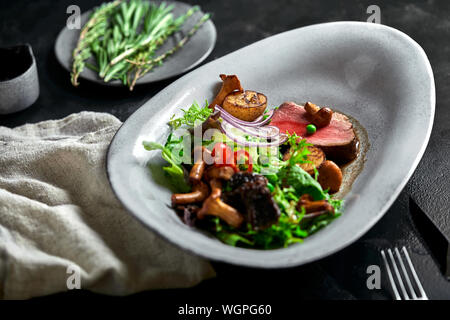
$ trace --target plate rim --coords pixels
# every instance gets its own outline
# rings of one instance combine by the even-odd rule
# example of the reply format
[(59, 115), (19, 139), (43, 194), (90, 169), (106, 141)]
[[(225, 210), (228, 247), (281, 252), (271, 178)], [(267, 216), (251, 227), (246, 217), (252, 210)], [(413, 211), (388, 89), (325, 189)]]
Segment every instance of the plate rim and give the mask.
[[(145, 102), (123, 122), (113, 137), (107, 149), (107, 155), (105, 161), (108, 180), (114, 194), (128, 212), (134, 216), (140, 223), (150, 230), (176, 246), (193, 254), (211, 260), (223, 262), (234, 265), (264, 269), (285, 268), (298, 266), (322, 259), (344, 249), (359, 239), (366, 233), (382, 218), (398, 197), (416, 169), (428, 145), (432, 130), (435, 116), (436, 93), (434, 76), (430, 61), (422, 47), (407, 34), (397, 29), (386, 25), (357, 21), (335, 21), (309, 25), (285, 31), (257, 41), (231, 52), (200, 67), (181, 77), (167, 86)], [(111, 149), (121, 131), (131, 117), (151, 101), (157, 98), (170, 88), (175, 87), (187, 77), (192, 72), (196, 72), (206, 67), (211, 63), (219, 61), (230, 55), (241, 51), (256, 44), (264, 42), (273, 37), (296, 32), (301, 29), (305, 29), (333, 24), (369, 25), (375, 28), (385, 29), (395, 33), (416, 48), (422, 59), (425, 65), (428, 77), (430, 81), (430, 107), (431, 107), (427, 130), (423, 142), (412, 163), (407, 174), (406, 174), (385, 203), (375, 216), (368, 221), (363, 227), (355, 232), (352, 237), (333, 249), (302, 259), (287, 259), (280, 263), (273, 261), (266, 261), (267, 264), (253, 263), (241, 258), (237, 255), (231, 258), (224, 257), (223, 255), (214, 253), (206, 254), (195, 251), (181, 241), (177, 241), (165, 235), (145, 222), (127, 206), (115, 189), (112, 182), (110, 168)], [(267, 252), (269, 250), (249, 249), (244, 250), (263, 251)], [(285, 248), (280, 248), (275, 250), (282, 250)]]
[[(212, 32), (212, 44), (204, 54), (194, 63), (180, 71), (177, 71), (176, 73), (162, 77), (152, 80), (146, 80), (143, 78), (137, 80), (136, 85), (143, 85), (160, 82), (166, 80), (182, 75), (196, 68), (200, 64), (206, 60), (215, 48), (217, 41), (217, 29), (211, 18), (205, 24), (210, 24)], [(54, 42), (53, 49), (54, 54), (56, 59), (60, 65), (63, 69), (70, 73), (71, 71), (70, 67), (66, 66), (64, 62), (62, 61), (57, 49), (58, 43), (62, 37), (63, 32), (69, 29), (65, 25), (59, 32)], [(79, 78), (92, 83), (99, 84), (104, 86), (115, 87), (125, 87), (119, 80), (112, 80), (108, 82), (105, 82), (100, 79), (94, 79), (88, 78), (81, 73), (80, 74)], [(177, 3), (189, 6), (190, 7), (194, 7), (195, 5), (179, 1), (169, 0), (155, 0), (156, 2)], [(80, 17), (88, 14), (98, 6), (94, 6), (82, 13)], [(201, 13), (203, 12), (201, 7), (199, 5)]]

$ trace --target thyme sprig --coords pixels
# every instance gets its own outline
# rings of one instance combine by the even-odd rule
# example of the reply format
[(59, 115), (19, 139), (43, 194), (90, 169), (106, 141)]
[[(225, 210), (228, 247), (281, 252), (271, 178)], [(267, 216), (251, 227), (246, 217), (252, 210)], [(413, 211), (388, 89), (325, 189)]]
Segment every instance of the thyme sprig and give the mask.
[[(199, 6), (194, 6), (182, 15), (175, 18), (172, 12), (174, 6), (163, 3), (158, 5), (142, 0), (133, 0), (127, 1), (118, 0), (102, 5), (95, 10), (81, 31), (77, 46), (73, 52), (73, 60), (71, 76), (73, 86), (79, 86), (78, 78), (85, 66), (98, 73), (105, 82), (118, 79), (132, 91), (137, 80), (156, 67), (162, 64), (164, 60), (183, 47), (185, 44), (211, 16), (206, 13), (195, 25), (174, 47), (155, 58), (156, 51), (173, 33), (179, 30), (189, 17), (199, 10)], [(94, 55), (95, 63), (88, 63), (87, 60)]]
[(71, 81), (74, 86), (78, 86), (79, 84), (78, 79), (79, 75), (83, 70), (85, 65), (85, 61), (92, 55), (91, 44), (106, 31), (108, 24), (107, 20), (109, 15), (114, 8), (121, 3), (121, 0), (117, 0), (110, 3), (103, 4), (97, 9), (95, 11), (82, 29), (76, 47), (73, 51), (73, 60), (71, 76)]

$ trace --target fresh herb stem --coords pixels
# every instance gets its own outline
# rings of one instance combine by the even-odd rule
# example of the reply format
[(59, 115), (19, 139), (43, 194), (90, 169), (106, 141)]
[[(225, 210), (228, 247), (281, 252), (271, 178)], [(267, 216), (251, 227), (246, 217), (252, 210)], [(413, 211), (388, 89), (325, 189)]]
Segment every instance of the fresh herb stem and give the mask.
[(177, 43), (177, 45), (163, 54), (154, 59), (147, 61), (142, 62), (138, 62), (131, 60), (127, 59), (128, 62), (135, 65), (152, 65), (157, 64), (161, 62), (168, 57), (173, 54), (184, 46), (186, 42), (190, 39), (203, 24), (210, 19), (210, 14), (205, 14), (194, 27), (190, 30), (188, 34)]
[(112, 2), (101, 5), (92, 15), (81, 31), (76, 47), (73, 52), (73, 60), (71, 76), (71, 81), (74, 86), (78, 86), (79, 84), (78, 79), (79, 75), (83, 70), (85, 66), (85, 61), (92, 55), (91, 45), (98, 37), (104, 33), (107, 27), (106, 21), (111, 11), (121, 3), (121, 0), (117, 0)]
[[(106, 82), (113, 80), (120, 80), (132, 90), (139, 79), (154, 68), (162, 64), (164, 60), (182, 48), (185, 44), (211, 16), (206, 13), (189, 32), (172, 48), (154, 59), (155, 52), (174, 32), (178, 31), (188, 18), (199, 10), (198, 6), (191, 7), (185, 14), (175, 18), (172, 12), (174, 5), (168, 5), (164, 2), (159, 5), (143, 0), (131, 0), (127, 1), (117, 0), (112, 2), (103, 4), (95, 10), (81, 32), (76, 47), (73, 52), (73, 59), (71, 75), (71, 81), (74, 86), (79, 86), (78, 77), (85, 67), (98, 72), (99, 77)], [(95, 64), (86, 62), (92, 55), (95, 59)]]

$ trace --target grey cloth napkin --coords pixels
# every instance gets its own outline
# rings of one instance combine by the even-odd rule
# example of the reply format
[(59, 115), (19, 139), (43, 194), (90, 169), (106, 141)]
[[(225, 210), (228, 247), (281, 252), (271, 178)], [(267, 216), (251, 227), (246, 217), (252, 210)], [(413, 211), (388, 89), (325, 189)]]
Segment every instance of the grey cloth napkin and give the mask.
[(114, 116), (102, 113), (82, 112), (60, 120), (29, 124), (12, 129), (0, 127), (0, 297), (4, 299), (22, 299), (65, 291), (79, 284), (82, 289), (113, 295), (125, 295), (148, 289), (190, 287), (215, 274), (209, 262), (185, 252), (172, 245), (150, 231), (125, 211), (113, 194), (107, 179), (105, 169), (106, 150), (113, 136), (122, 123)]

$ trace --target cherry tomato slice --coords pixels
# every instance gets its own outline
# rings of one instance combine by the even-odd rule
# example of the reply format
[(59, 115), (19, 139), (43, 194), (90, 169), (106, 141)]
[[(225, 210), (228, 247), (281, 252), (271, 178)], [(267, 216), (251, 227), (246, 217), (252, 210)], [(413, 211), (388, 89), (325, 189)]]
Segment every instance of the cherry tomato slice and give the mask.
[(233, 155), (233, 151), (230, 147), (223, 143), (219, 142), (214, 145), (211, 155), (215, 158), (214, 159), (215, 164), (219, 166), (224, 165), (234, 165), (235, 163)]

